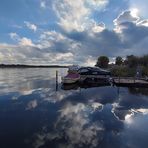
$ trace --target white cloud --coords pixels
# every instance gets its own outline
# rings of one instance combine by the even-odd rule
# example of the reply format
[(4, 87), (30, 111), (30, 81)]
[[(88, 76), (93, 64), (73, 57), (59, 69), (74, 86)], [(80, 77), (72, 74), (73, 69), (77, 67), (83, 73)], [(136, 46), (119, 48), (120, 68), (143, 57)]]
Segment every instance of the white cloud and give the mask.
[(0, 56), (1, 54), (0, 59), (1, 63), (13, 64), (14, 62), (14, 64), (18, 62), (19, 64), (23, 58), (24, 60), (24, 56), (23, 55), (20, 51), (20, 49), (18, 53), (18, 46), (14, 45), (4, 44), (0, 44)]
[(138, 22), (137, 25), (142, 26), (148, 27), (148, 18), (147, 20), (143, 20)]
[(76, 42), (62, 34), (58, 32), (52, 31), (46, 31), (48, 32), (43, 32), (40, 36), (40, 40), (38, 45), (37, 45), (39, 48), (46, 49), (46, 51), (53, 53), (57, 53), (57, 56), (55, 57), (60, 57), (62, 56), (58, 56), (62, 53), (63, 55), (63, 53), (71, 56), (68, 57), (73, 57), (68, 53), (73, 53), (76, 47)]
[(74, 0), (76, 1), (62, 0), (55, 0), (53, 7), (59, 19), (60, 20), (59, 25), (65, 29), (65, 30), (69, 31), (73, 30), (77, 30), (79, 31), (83, 30), (83, 23), (87, 18), (88, 14), (90, 13), (89, 9), (85, 7), (85, 5), (84, 1)]
[(140, 18), (138, 16), (139, 12), (140, 11), (136, 8), (132, 8), (131, 10), (130, 8), (130, 13), (132, 17), (135, 17)]
[(25, 37), (24, 37), (19, 40), (19, 44), (23, 46), (34, 46), (34, 43), (33, 45), (32, 40)]
[(40, 4), (41, 9), (42, 8), (46, 8), (46, 2), (45, 1), (41, 1)]
[(95, 33), (103, 31), (105, 29), (105, 25), (102, 21), (102, 23), (96, 24), (96, 23), (95, 21), (92, 25), (92, 31)]
[(118, 15), (118, 17), (114, 20), (113, 21), (113, 22), (115, 26), (114, 31), (117, 33), (121, 33), (124, 28), (125, 30), (128, 26), (122, 24), (129, 22), (136, 24), (139, 22), (140, 18), (138, 15), (139, 13), (138, 14), (138, 9), (134, 8), (131, 8), (133, 9), (123, 11), (122, 13)]
[(59, 18), (59, 24), (61, 27), (67, 31), (71, 31), (73, 30), (80, 31), (84, 31), (86, 29), (90, 28), (89, 24), (91, 20), (90, 15), (94, 10), (96, 7), (100, 9), (100, 10), (106, 6), (108, 2), (108, 0), (91, 0), (93, 1), (83, 0), (84, 1), (76, 0), (72, 1), (66, 0), (55, 0), (54, 5), (53, 3), (53, 8), (56, 13), (58, 18)]
[(90, 65), (88, 66), (94, 66), (96, 63), (96, 58), (95, 58), (91, 56), (87, 56), (86, 60), (85, 60), (83, 65), (86, 66)]
[(15, 24), (11, 26), (18, 29), (22, 29), (23, 27), (19, 25)]
[(58, 53), (56, 57), (55, 56), (56, 60), (62, 60), (73, 59), (73, 54), (69, 52), (64, 54), (62, 53)]
[(30, 110), (36, 108), (38, 105), (37, 100), (34, 100), (30, 101), (27, 105), (26, 110)]
[(0, 44), (0, 61), (1, 63), (12, 64), (19, 64), (17, 63), (24, 64), (35, 64), (39, 65), (41, 64), (46, 65), (48, 64), (52, 65), (56, 64), (63, 65), (67, 65), (73, 63), (74, 59), (73, 53), (69, 52), (63, 53), (56, 51), (57, 52), (52, 52), (52, 50), (48, 50), (42, 49), (39, 48), (34, 45), (33, 47), (32, 44), (31, 40), (30, 40), (26, 38), (22, 38), (19, 43), (18, 45)]
[(13, 32), (11, 33), (9, 33), (10, 38), (14, 40), (18, 40), (19, 39), (19, 35), (17, 33)]
[(139, 18), (136, 14), (136, 13), (129, 10), (125, 10), (127, 11), (123, 11), (120, 15), (119, 13), (119, 16), (113, 21), (116, 26), (121, 24), (125, 22), (136, 22), (140, 19)]
[(105, 8), (105, 7), (108, 3), (110, 1), (106, 0), (86, 0), (88, 5), (94, 9), (94, 8), (98, 10), (99, 8), (100, 10)]
[(139, 16), (141, 16), (143, 18), (148, 18), (147, 8), (148, 4), (148, 1), (146, 0), (141, 0), (143, 1), (139, 0), (129, 0), (129, 5), (130, 9), (134, 9), (132, 8), (136, 9), (134, 8), (138, 9)]
[(27, 46), (35, 46), (32, 41), (31, 39), (24, 37), (21, 38), (17, 33), (12, 33), (14, 32), (10, 33), (9, 34), (10, 38), (18, 42), (20, 44), (18, 45)]
[(36, 25), (26, 21), (24, 21), (24, 22), (27, 28), (28, 27), (31, 31), (32, 29), (35, 33), (37, 30), (37, 26)]
[(62, 34), (55, 31), (47, 31), (43, 32), (40, 36), (40, 39), (43, 40), (48, 40), (46, 39), (54, 41), (59, 41), (65, 39), (65, 35), (64, 37)]
[(60, 115), (55, 126), (56, 127), (60, 127), (68, 139), (69, 143), (68, 141), (69, 147), (74, 147), (76, 144), (79, 147), (85, 144), (86, 145), (91, 145), (92, 148), (97, 146), (97, 145), (102, 138), (100, 134), (100, 136), (97, 136), (99, 132), (101, 134), (104, 130), (104, 128), (102, 124), (98, 122), (95, 122), (91, 124), (89, 124), (89, 116), (90, 112), (86, 111), (89, 109), (93, 111), (92, 112), (98, 107), (98, 104), (94, 104), (94, 101), (90, 108), (82, 103), (79, 103), (75, 105), (70, 104), (72, 103), (67, 103), (60, 112)]
[(147, 48), (148, 30), (148, 21), (147, 19), (143, 20), (139, 17), (139, 10), (136, 8), (132, 8), (129, 10), (127, 10), (123, 12), (114, 20), (115, 28), (114, 30), (117, 35), (119, 36), (121, 43), (123, 46), (122, 52), (117, 52), (117, 54), (124, 56), (132, 54), (139, 56), (145, 54), (147, 54)]
[[(25, 62), (27, 61), (31, 63), (54, 64), (58, 64), (63, 65), (72, 64), (89, 65), (93, 66), (96, 62), (98, 56), (103, 55), (109, 56), (111, 58), (117, 55), (121, 55), (123, 56), (127, 54), (127, 52), (131, 54), (135, 54), (141, 52), (146, 53), (147, 41), (147, 37), (148, 35), (147, 30), (148, 20), (141, 20), (138, 15), (139, 15), (139, 10), (133, 7), (132, 9), (123, 12), (114, 20), (115, 28), (114, 30), (108, 30), (103, 22), (98, 23), (90, 17), (95, 6), (95, 2), (97, 2), (97, 6), (103, 9), (107, 5), (108, 1), (95, 1), (91, 2), (86, 0), (82, 1), (77, 0), (73, 1), (65, 0), (55, 0), (53, 3), (53, 7), (58, 17), (58, 22), (61, 28), (57, 31), (46, 31), (42, 32), (39, 36), (39, 40), (35, 43), (30, 39), (26, 37), (20, 37), (17, 33), (13, 32), (9, 34), (11, 39), (16, 40), (18, 43), (17, 48), (11, 46), (7, 48), (7, 53), (4, 54), (4, 50), (3, 52), (4, 56), (11, 57), (13, 62), (16, 57), (19, 58), (15, 61), (23, 61), (19, 57), (23, 57)], [(19, 50), (20, 55), (16, 54), (16, 56), (10, 51), (12, 50), (16, 51), (16, 49)], [(28, 28), (31, 23), (27, 22), (26, 25), (28, 24)]]

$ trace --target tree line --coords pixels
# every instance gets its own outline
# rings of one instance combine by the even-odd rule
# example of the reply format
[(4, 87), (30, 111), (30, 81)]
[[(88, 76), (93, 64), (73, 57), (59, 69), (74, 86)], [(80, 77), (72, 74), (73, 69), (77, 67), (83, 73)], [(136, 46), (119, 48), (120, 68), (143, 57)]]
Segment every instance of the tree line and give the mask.
[(119, 75), (124, 76), (133, 76), (135, 75), (138, 68), (142, 71), (141, 72), (142, 76), (143, 76), (147, 75), (148, 77), (148, 55), (138, 56), (133, 55), (129, 55), (124, 58), (123, 58), (119, 56), (115, 58), (115, 63), (109, 64), (109, 62), (110, 62), (108, 57), (106, 56), (102, 56), (98, 57), (97, 61), (95, 66), (107, 69), (107, 68), (111, 70), (112, 74), (112, 75), (119, 76)]

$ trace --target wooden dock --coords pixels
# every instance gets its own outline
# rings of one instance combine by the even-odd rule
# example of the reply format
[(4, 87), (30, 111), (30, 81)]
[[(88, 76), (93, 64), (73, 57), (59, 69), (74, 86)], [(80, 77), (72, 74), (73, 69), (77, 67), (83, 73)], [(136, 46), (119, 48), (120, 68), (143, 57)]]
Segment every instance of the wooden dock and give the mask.
[(129, 87), (145, 87), (146, 88), (147, 87), (148, 89), (148, 81), (144, 80), (145, 79), (141, 79), (127, 78), (113, 78), (113, 82), (116, 86)]

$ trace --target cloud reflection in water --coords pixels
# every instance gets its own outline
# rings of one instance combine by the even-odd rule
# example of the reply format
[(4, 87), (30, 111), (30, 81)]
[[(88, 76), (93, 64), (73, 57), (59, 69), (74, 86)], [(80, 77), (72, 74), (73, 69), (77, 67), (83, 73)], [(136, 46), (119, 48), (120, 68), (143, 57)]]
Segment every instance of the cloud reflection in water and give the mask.
[[(6, 140), (1, 142), (6, 148), (12, 146), (12, 142), (14, 147), (19, 148), (21, 143), (22, 148), (28, 147), (43, 148), (49, 147), (66, 148), (90, 147), (123, 148), (147, 148), (148, 142), (147, 143), (148, 131), (147, 125), (148, 123), (148, 99), (147, 90), (122, 88), (113, 87), (109, 86), (105, 87), (97, 87), (83, 88), (75, 87), (75, 89), (66, 91), (59, 88), (62, 86), (59, 83), (58, 91), (56, 91), (55, 79), (53, 75), (55, 73), (55, 69), (37, 69), (9, 70), (8, 69), (0, 72), (0, 81), (2, 85), (0, 92), (0, 131), (2, 131), (0, 136)], [(5, 81), (6, 70), (9, 73), (8, 80)], [(10, 131), (15, 131), (14, 134)]]
[[(54, 127), (55, 127), (53, 134), (47, 133), (47, 134), (43, 136), (47, 138), (44, 138), (50, 140), (48, 141), (55, 139), (58, 141), (61, 139), (63, 141), (68, 141), (65, 144), (62, 142), (58, 144), (62, 144), (65, 148), (68, 147), (72, 148), (78, 146), (76, 147), (81, 147), (85, 145), (88, 146), (95, 147), (98, 145), (99, 141), (101, 141), (103, 137), (103, 134), (104, 128), (100, 121), (95, 122), (91, 122), (90, 118), (89, 117), (94, 110), (96, 109), (96, 105), (98, 109), (98, 105), (99, 104), (93, 105), (96, 103), (89, 104), (88, 106), (82, 103), (75, 104), (67, 103), (61, 108), (63, 109), (59, 110), (60, 114), (58, 117), (57, 122), (56, 122)], [(44, 135), (38, 135), (38, 141), (37, 139), (36, 144), (38, 144), (37, 140), (38, 142), (39, 140), (41, 145), (42, 144), (44, 145), (43, 141), (41, 142), (41, 137)]]

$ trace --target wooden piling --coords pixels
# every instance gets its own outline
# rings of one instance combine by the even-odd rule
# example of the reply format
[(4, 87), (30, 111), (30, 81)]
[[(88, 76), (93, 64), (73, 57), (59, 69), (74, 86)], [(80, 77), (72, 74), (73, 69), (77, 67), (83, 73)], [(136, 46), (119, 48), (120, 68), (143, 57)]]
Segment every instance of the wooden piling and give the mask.
[(56, 70), (56, 92), (58, 89), (58, 70)]

